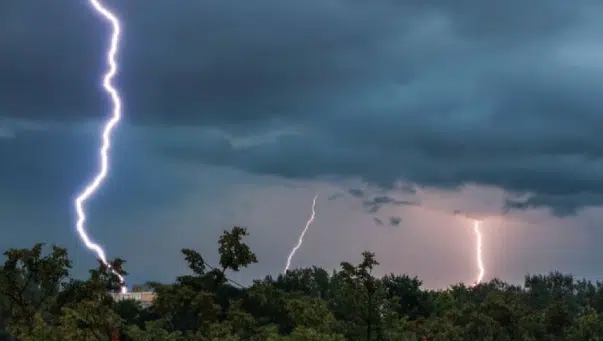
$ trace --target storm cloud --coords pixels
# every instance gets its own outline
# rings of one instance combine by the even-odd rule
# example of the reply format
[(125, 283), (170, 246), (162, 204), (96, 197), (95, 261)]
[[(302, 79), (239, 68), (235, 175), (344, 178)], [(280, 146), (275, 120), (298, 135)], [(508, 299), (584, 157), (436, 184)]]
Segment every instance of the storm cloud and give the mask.
[(402, 220), (400, 217), (390, 217), (389, 220), (391, 226), (399, 226), (401, 224)]
[[(119, 84), (125, 95), (129, 123), (161, 130), (188, 124), (196, 138), (184, 143), (157, 144), (155, 152), (162, 157), (236, 168), (250, 173), (276, 175), (295, 179), (334, 178), (359, 178), (371, 185), (389, 189), (415, 185), (424, 188), (455, 189), (468, 184), (498, 187), (510, 192), (509, 209), (548, 207), (557, 215), (570, 215), (583, 207), (603, 204), (603, 148), (600, 91), (603, 87), (602, 4), (593, 0), (563, 1), (559, 0), (509, 1), (397, 1), (385, 0), (366, 2), (347, 0), (319, 1), (181, 1), (176, 5), (171, 1), (110, 2), (123, 19), (125, 36)], [(83, 3), (23, 0), (3, 5), (0, 17), (0, 109), (4, 117), (57, 121), (97, 119), (105, 113), (106, 101), (98, 90), (105, 28)], [(233, 137), (250, 139), (268, 134), (272, 137), (262, 143), (234, 144)], [(222, 133), (221, 137), (206, 137), (209, 128)], [(0, 135), (9, 136), (8, 129), (0, 127)]]

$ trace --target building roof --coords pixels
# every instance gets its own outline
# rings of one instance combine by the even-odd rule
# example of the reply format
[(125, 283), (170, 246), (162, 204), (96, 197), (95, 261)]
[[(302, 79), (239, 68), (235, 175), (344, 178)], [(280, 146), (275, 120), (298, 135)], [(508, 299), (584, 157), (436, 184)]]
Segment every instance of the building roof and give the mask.
[(130, 300), (134, 300), (139, 302), (145, 306), (151, 305), (155, 297), (156, 296), (154, 292), (146, 291), (148, 292), (139, 292), (117, 293), (112, 293), (113, 298), (117, 301)]

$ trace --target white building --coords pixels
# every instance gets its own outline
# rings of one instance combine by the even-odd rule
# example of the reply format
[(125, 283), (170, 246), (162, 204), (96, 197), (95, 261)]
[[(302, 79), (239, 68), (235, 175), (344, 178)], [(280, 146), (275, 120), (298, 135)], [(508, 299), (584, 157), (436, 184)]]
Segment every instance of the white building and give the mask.
[(139, 302), (144, 307), (148, 307), (152, 304), (155, 297), (155, 292), (129, 292), (127, 293), (113, 293), (111, 294), (116, 301), (129, 300), (134, 300)]

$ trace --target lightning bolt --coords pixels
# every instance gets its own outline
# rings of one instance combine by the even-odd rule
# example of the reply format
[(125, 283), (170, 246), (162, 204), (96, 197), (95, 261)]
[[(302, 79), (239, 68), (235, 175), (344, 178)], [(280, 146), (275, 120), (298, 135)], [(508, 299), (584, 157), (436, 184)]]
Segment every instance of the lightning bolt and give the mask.
[(288, 257), (287, 262), (285, 268), (283, 272), (285, 273), (289, 270), (291, 263), (292, 258), (301, 246), (303, 242), (303, 239), (308, 230), (310, 226), (313, 222), (315, 218), (316, 213), (315, 210), (316, 202), (318, 197), (318, 193), (314, 196), (312, 206), (312, 211), (311, 215), (307, 221), (305, 227), (302, 232), (298, 240), (298, 242), (296, 246), (292, 249)]
[(76, 225), (77, 231), (81, 240), (89, 250), (93, 251), (101, 261), (105, 265), (119, 278), (122, 292), (127, 292), (123, 277), (113, 269), (107, 261), (103, 248), (90, 239), (85, 229), (86, 215), (84, 208), (85, 203), (97, 190), (101, 185), (107, 174), (109, 169), (108, 155), (111, 145), (111, 136), (112, 132), (121, 119), (122, 103), (118, 92), (111, 82), (116, 75), (118, 70), (116, 59), (117, 54), (121, 37), (121, 26), (119, 20), (115, 14), (105, 7), (97, 0), (89, 0), (90, 5), (106, 21), (111, 25), (112, 31), (109, 48), (106, 54), (106, 61), (108, 68), (103, 78), (103, 87), (111, 99), (113, 109), (111, 117), (106, 123), (102, 131), (102, 145), (99, 152), (100, 168), (95, 176), (77, 196), (75, 200), (75, 206), (77, 213), (77, 221)]
[(482, 280), (484, 276), (485, 272), (482, 256), (482, 237), (480, 229), (480, 220), (474, 220), (473, 230), (476, 237), (476, 261), (479, 271), (478, 275), (476, 279), (475, 285), (479, 284)]

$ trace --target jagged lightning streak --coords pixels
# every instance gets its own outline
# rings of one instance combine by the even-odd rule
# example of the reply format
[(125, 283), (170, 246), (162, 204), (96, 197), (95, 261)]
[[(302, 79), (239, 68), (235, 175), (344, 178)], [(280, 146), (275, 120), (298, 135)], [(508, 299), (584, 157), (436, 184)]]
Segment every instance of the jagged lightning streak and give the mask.
[(303, 239), (306, 233), (313, 222), (315, 218), (316, 213), (315, 210), (316, 202), (318, 197), (318, 193), (314, 196), (312, 206), (312, 212), (310, 217), (306, 223), (305, 227), (302, 232), (298, 240), (298, 242), (296, 246), (292, 249), (288, 257), (287, 262), (285, 268), (283, 272), (285, 273), (289, 270), (291, 263), (292, 258), (301, 246), (303, 242)]
[(103, 78), (103, 87), (110, 97), (112, 104), (112, 114), (110, 118), (106, 123), (102, 131), (102, 145), (99, 152), (100, 168), (95, 176), (78, 195), (75, 201), (75, 206), (77, 213), (77, 221), (76, 225), (77, 231), (81, 239), (87, 248), (96, 253), (97, 257), (110, 269), (118, 276), (121, 284), (121, 290), (123, 293), (127, 292), (123, 276), (112, 269), (106, 258), (105, 253), (102, 247), (90, 240), (84, 225), (86, 220), (86, 216), (84, 208), (85, 203), (96, 191), (100, 187), (108, 172), (109, 167), (108, 158), (108, 153), (111, 146), (111, 133), (120, 120), (122, 104), (119, 94), (112, 82), (118, 71), (116, 59), (117, 54), (121, 37), (121, 27), (118, 17), (105, 7), (97, 0), (88, 0), (94, 10), (110, 23), (112, 30), (109, 49), (106, 54), (106, 61), (108, 68)]
[(480, 229), (480, 220), (474, 220), (473, 230), (476, 237), (476, 261), (479, 271), (478, 275), (475, 282), (475, 285), (480, 284), (484, 276), (485, 272), (482, 256), (482, 237)]

